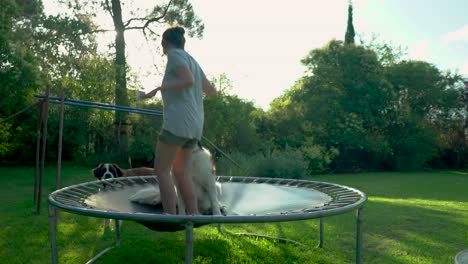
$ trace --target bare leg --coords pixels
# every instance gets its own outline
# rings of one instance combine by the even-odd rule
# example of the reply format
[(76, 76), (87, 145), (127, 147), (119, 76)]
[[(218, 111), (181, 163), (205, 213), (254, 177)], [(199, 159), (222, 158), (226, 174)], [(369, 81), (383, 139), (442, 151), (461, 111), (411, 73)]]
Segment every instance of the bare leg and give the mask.
[(193, 181), (189, 174), (189, 168), (192, 152), (192, 148), (183, 148), (178, 154), (173, 164), (173, 172), (177, 182), (178, 190), (181, 194), (186, 208), (187, 214), (199, 214), (198, 209), (198, 205), (197, 198)]
[(180, 150), (180, 146), (172, 144), (168, 144), (163, 142), (158, 142), (156, 149), (155, 171), (158, 178), (159, 186), (164, 212), (170, 214), (176, 214), (176, 203), (177, 199), (174, 187), (174, 183), (171, 176), (171, 168), (177, 154)]

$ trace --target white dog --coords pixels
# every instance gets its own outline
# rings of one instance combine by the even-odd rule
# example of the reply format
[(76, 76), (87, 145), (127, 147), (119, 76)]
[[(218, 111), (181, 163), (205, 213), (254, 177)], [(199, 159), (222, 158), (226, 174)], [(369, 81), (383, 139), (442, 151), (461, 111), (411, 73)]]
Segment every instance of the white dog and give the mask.
[[(215, 215), (221, 215), (221, 208), (220, 203), (222, 195), (220, 183), (217, 183), (215, 179), (215, 166), (211, 154), (208, 150), (197, 145), (193, 150), (189, 169), (189, 173), (194, 183), (197, 196), (199, 212), (202, 214)], [(114, 164), (101, 164), (92, 171), (97, 179), (106, 178), (132, 176), (139, 176), (154, 175), (153, 169), (149, 168), (140, 168), (124, 170)], [(160, 191), (154, 185), (141, 190), (129, 197), (129, 201), (145, 204), (156, 205), (161, 204)], [(185, 214), (185, 206), (182, 197), (178, 196), (178, 214)]]

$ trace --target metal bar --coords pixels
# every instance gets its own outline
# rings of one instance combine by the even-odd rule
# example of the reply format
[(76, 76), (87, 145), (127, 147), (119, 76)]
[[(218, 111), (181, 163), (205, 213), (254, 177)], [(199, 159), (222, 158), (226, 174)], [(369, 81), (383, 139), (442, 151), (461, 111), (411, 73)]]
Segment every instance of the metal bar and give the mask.
[(43, 182), (44, 174), (45, 158), (46, 154), (47, 136), (47, 129), (48, 117), (49, 111), (48, 113), (49, 101), (49, 91), (50, 91), (49, 87), (47, 87), (46, 92), (46, 97), (43, 104), (43, 121), (42, 146), (41, 161), (38, 188), (37, 204), (36, 211), (37, 214), (40, 214), (41, 202), (42, 198)]
[[(65, 99), (64, 103), (65, 105), (78, 106), (90, 108), (94, 108), (104, 110), (113, 111), (117, 111), (133, 113), (144, 114), (149, 115), (162, 116), (163, 112), (155, 110), (147, 109), (131, 108), (133, 107), (115, 105), (86, 101), (69, 99)], [(56, 104), (60, 103), (59, 97), (50, 96), (50, 102)], [(35, 97), (40, 99), (45, 98), (45, 96), (36, 94)]]
[(99, 258), (105, 254), (110, 250), (114, 248), (115, 247), (111, 246), (103, 250), (87, 262), (85, 263), (87, 264), (91, 264), (93, 263)]
[[(92, 264), (102, 256), (112, 249), (120, 245), (121, 241), (120, 235), (121, 227), (121, 221), (123, 220), (114, 219), (116, 236), (116, 241), (115, 246), (110, 246), (106, 248), (100, 252), (87, 262), (85, 263), (88, 264)], [(110, 219), (105, 219), (108, 220)]]
[(187, 221), (185, 227), (186, 225), (186, 244), (185, 259), (185, 263), (187, 264), (191, 264), (193, 261), (193, 222), (189, 221)]
[(48, 210), (49, 230), (49, 237), (51, 249), (51, 259), (53, 264), (57, 264), (58, 262), (58, 255), (56, 239), (57, 213), (57, 209), (51, 205), (49, 205)]
[(291, 243), (295, 244), (299, 246), (306, 247), (305, 245), (297, 241), (285, 238), (276, 237), (265, 235), (258, 234), (254, 233), (246, 233), (248, 232), (242, 233), (234, 233), (229, 231), (222, 228), (221, 224), (218, 224), (218, 231), (223, 234), (231, 235), (236, 236), (246, 236), (258, 238), (265, 239), (273, 240), (285, 243)]
[(64, 118), (64, 101), (65, 97), (63, 92), (62, 90), (61, 97), (61, 105), (59, 119), (60, 117), (59, 132), (58, 153), (57, 169), (56, 173), (55, 190), (58, 190), (60, 187), (61, 170), (62, 164), (62, 152), (63, 138)]
[(206, 141), (207, 143), (218, 151), (234, 164), (238, 167), (242, 169), (243, 169), (240, 165), (233, 160), (230, 156), (225, 153), (214, 144), (206, 138), (207, 137), (202, 136), (202, 139)]
[(318, 248), (323, 248), (324, 238), (324, 220), (322, 216), (319, 220), (320, 229), (319, 232), (319, 241)]
[(21, 110), (6, 118), (2, 120), (0, 120), (0, 124), (5, 122), (13, 118), (22, 113), (27, 111), (32, 108), (40, 104), (42, 102), (37, 102), (34, 104), (30, 105), (27, 107)]
[[(135, 108), (124, 106), (114, 105), (94, 102), (78, 100), (70, 99), (65, 99), (63, 103), (66, 105), (84, 107), (97, 109), (111, 111), (115, 111), (126, 112), (136, 114), (150, 115), (157, 116), (163, 116), (163, 112), (161, 111), (146, 109)], [(238, 167), (242, 169), (242, 167), (237, 163), (228, 155), (220, 149), (214, 144), (202, 135), (202, 139), (206, 141), (210, 146), (214, 148), (234, 164)], [(60, 103), (59, 97), (53, 96), (49, 96), (50, 102), (56, 104)], [(45, 98), (45, 96), (36, 94), (34, 96), (41, 99)]]
[(36, 151), (35, 171), (34, 178), (34, 196), (33, 200), (35, 206), (37, 201), (38, 186), (39, 170), (40, 150), (41, 134), (42, 116), (42, 112), (43, 106), (41, 100), (41, 104), (38, 105), (38, 117), (37, 130)]
[(115, 224), (116, 240), (116, 246), (119, 246), (121, 242), (121, 226), (122, 220), (116, 219), (114, 219)]
[(361, 264), (362, 262), (361, 250), (362, 246), (362, 208), (364, 207), (360, 207), (358, 208), (357, 209), (357, 222), (356, 243), (356, 264)]
[[(161, 116), (163, 115), (161, 111), (151, 110), (140, 109), (127, 107), (109, 105), (107, 106), (103, 106), (90, 104), (86, 104), (79, 102), (73, 102), (65, 101), (66, 105), (83, 107), (97, 109), (110, 111), (119, 112), (125, 112), (137, 114), (141, 114), (157, 116)], [(56, 101), (52, 101), (52, 103), (59, 103)]]

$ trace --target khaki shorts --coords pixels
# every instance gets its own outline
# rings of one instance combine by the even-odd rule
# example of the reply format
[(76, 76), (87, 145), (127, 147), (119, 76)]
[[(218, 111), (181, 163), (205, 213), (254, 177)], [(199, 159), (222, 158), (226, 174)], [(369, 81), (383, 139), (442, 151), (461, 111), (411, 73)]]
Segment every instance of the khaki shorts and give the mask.
[(173, 144), (178, 145), (183, 147), (181, 148), (192, 148), (198, 143), (198, 139), (191, 139), (177, 136), (168, 131), (163, 129), (160, 133), (158, 137), (158, 140), (164, 143), (169, 144)]

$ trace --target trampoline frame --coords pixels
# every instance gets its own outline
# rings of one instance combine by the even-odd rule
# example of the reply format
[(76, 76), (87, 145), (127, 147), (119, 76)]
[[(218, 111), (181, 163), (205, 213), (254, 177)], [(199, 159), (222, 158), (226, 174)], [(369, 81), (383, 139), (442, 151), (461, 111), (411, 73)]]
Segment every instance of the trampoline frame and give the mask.
[[(251, 223), (261, 223), (295, 221), (319, 218), (320, 222), (319, 242), (318, 247), (322, 248), (324, 240), (324, 217), (341, 214), (356, 209), (356, 263), (361, 263), (362, 232), (362, 224), (363, 218), (362, 213), (363, 205), (367, 200), (367, 195), (361, 191), (347, 186), (331, 183), (315, 181), (274, 178), (243, 177), (235, 176), (218, 176), (216, 180), (223, 184), (231, 182), (253, 184), (262, 183), (292, 187), (307, 188), (322, 192), (332, 197), (332, 201), (321, 207), (264, 215), (231, 215), (225, 216), (203, 215), (170, 215), (143, 213), (136, 214), (110, 211), (88, 208), (83, 202), (81, 207), (67, 204), (68, 200), (79, 204), (80, 195), (92, 195), (103, 186), (101, 181), (95, 181), (74, 185), (57, 190), (50, 194), (48, 198), (49, 206), (49, 234), (51, 246), (51, 253), (52, 263), (58, 263), (58, 251), (56, 242), (57, 216), (57, 208), (76, 214), (101, 218), (108, 218), (115, 219), (115, 225), (116, 239), (115, 246), (111, 246), (103, 250), (86, 263), (92, 263), (111, 249), (120, 244), (121, 240), (121, 220), (143, 221), (169, 223), (176, 223), (185, 225), (185, 263), (192, 263), (193, 257), (193, 232), (194, 224)], [(120, 183), (124, 186), (128, 183), (150, 183), (157, 182), (157, 176), (136, 176), (110, 179), (104, 181)], [(260, 235), (255, 235), (259, 237), (267, 237)], [(280, 239), (287, 242), (287, 239)]]

